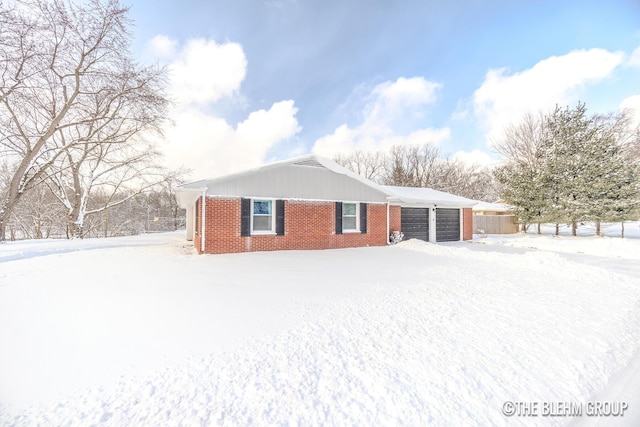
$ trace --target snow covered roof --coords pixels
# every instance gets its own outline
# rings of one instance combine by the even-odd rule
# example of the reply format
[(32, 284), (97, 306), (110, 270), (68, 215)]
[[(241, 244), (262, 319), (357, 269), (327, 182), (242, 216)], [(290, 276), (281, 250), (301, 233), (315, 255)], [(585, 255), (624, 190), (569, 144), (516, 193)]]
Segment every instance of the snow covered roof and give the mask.
[(248, 197), (253, 198), (259, 197), (289, 199), (378, 202), (386, 203), (388, 195), (379, 185), (347, 169), (328, 159), (314, 155), (307, 155), (265, 165), (261, 167), (212, 179), (199, 181), (181, 186), (176, 191), (181, 207), (193, 203), (204, 192), (210, 196)]
[(375, 202), (385, 202), (389, 201), (393, 204), (406, 204), (451, 207), (471, 207), (475, 201), (433, 189), (383, 186), (361, 176), (329, 159), (312, 154), (267, 164), (261, 167), (208, 180), (202, 180), (180, 186), (176, 191), (179, 204), (183, 207), (193, 204), (204, 191), (208, 196), (264, 197), (290, 199), (337, 200)]
[(473, 211), (487, 211), (502, 212), (506, 212), (511, 211), (511, 207), (507, 205), (500, 203), (491, 203), (482, 201), (478, 201), (476, 205), (473, 206)]
[(431, 204), (443, 207), (470, 207), (477, 203), (477, 201), (429, 188), (408, 187), (390, 186), (381, 186), (390, 196), (391, 200), (406, 204)]

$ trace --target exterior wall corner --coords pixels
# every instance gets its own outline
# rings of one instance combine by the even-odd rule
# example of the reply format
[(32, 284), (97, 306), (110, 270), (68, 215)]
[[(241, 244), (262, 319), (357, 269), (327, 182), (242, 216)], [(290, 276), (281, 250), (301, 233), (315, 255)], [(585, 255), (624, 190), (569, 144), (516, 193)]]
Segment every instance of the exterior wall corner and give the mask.
[(463, 240), (473, 240), (473, 219), (472, 208), (463, 208)]

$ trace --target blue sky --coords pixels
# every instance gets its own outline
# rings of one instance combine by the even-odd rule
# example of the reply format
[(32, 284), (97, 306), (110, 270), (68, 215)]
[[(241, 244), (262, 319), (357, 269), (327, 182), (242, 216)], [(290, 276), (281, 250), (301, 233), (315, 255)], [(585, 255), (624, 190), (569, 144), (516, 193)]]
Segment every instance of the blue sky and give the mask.
[(499, 0), (417, 1), (305, 1), (301, 0), (169, 1), (144, 1), (132, 3), (131, 16), (135, 22), (133, 51), (142, 61), (166, 64), (170, 72), (170, 90), (177, 103), (172, 110), (173, 126), (167, 130), (167, 141), (163, 144), (170, 166), (184, 165), (194, 169), (193, 178), (211, 177), (262, 164), (267, 161), (313, 152), (330, 157), (353, 150), (384, 150), (395, 144), (434, 143), (444, 155), (484, 163), (497, 160), (490, 143), (499, 139), (503, 128), (528, 111), (547, 111), (556, 104), (571, 105), (583, 100), (591, 112), (603, 113), (640, 105), (640, 2), (633, 0), (588, 1)]

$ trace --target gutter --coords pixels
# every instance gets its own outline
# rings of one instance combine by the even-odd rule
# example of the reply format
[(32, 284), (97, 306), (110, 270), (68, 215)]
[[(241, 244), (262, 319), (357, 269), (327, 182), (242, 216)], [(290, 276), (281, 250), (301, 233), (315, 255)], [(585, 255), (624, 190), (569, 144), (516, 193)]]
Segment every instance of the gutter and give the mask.
[(453, 201), (441, 200), (431, 199), (433, 200), (417, 199), (406, 198), (396, 197), (390, 197), (386, 200), (399, 203), (401, 205), (421, 205), (425, 207), (432, 207), (455, 208), (470, 208), (477, 203), (460, 203)]
[(390, 243), (390, 201), (388, 196), (387, 198), (386, 217), (386, 227), (387, 245), (391, 244)]
[(201, 228), (202, 231), (201, 236), (201, 252), (205, 254), (205, 243), (206, 227), (205, 229), (206, 221), (206, 193), (208, 189), (206, 186), (202, 191), (202, 214), (201, 219), (202, 223)]

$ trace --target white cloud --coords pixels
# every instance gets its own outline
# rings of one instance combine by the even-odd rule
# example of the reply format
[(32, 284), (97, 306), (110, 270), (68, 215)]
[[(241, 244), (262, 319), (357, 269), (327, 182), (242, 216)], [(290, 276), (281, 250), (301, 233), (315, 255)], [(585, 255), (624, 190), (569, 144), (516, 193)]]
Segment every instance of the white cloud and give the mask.
[(621, 109), (629, 108), (630, 109), (639, 109), (640, 111), (640, 95), (634, 95), (624, 99), (621, 103), (620, 106)]
[(632, 53), (629, 58), (627, 62), (627, 65), (635, 67), (640, 67), (640, 47), (637, 47)]
[(361, 127), (354, 129), (349, 128), (347, 125), (342, 125), (332, 134), (319, 138), (315, 143), (312, 151), (318, 154), (328, 157), (332, 157), (338, 154), (348, 154), (356, 150), (367, 151), (388, 151), (393, 145), (415, 145), (427, 143), (427, 142), (437, 144), (450, 138), (450, 130), (446, 128), (442, 129), (423, 129), (412, 132), (406, 135), (396, 135), (391, 131), (387, 129), (380, 129)]
[(480, 150), (475, 150), (471, 151), (459, 151), (455, 153), (452, 157), (453, 160), (472, 165), (489, 166), (493, 165), (495, 163), (491, 156), (485, 152)]
[(241, 45), (236, 43), (229, 43), (217, 44), (214, 40), (194, 39), (189, 40), (169, 66), (171, 93), (181, 104), (195, 104), (204, 105), (215, 102), (224, 97), (232, 95), (238, 90), (246, 74), (247, 61)]
[(246, 120), (238, 124), (236, 131), (236, 144), (242, 147), (257, 149), (258, 153), (254, 153), (254, 158), (258, 161), (262, 160), (266, 151), (279, 141), (285, 140), (297, 134), (301, 129), (295, 117), (298, 110), (295, 106), (293, 100), (287, 100), (274, 103), (269, 110), (261, 110), (252, 112)]
[(640, 95), (634, 95), (629, 97), (628, 97), (623, 100), (620, 105), (620, 109), (623, 110), (627, 109), (631, 112), (633, 119), (631, 127), (635, 128), (640, 126)]
[(148, 45), (157, 57), (161, 57), (168, 61), (169, 77), (169, 92), (176, 101), (170, 114), (174, 126), (167, 129), (163, 149), (168, 166), (174, 168), (184, 166), (193, 170), (192, 177), (197, 179), (222, 175), (257, 166), (263, 163), (267, 152), (277, 144), (296, 135), (300, 130), (296, 117), (297, 109), (292, 99), (273, 103), (269, 109), (250, 112), (246, 119), (235, 125), (228, 123), (226, 119), (207, 113), (208, 107), (221, 99), (237, 95), (246, 74), (247, 62), (241, 45), (236, 43), (219, 44), (212, 40), (198, 39), (190, 40), (181, 46), (168, 36), (155, 36)]
[(482, 85), (473, 95), (474, 112), (487, 128), (487, 140), (491, 141), (500, 137), (504, 128), (511, 123), (518, 120), (527, 112), (545, 111), (553, 108), (555, 104), (565, 105), (574, 102), (581, 88), (587, 84), (601, 80), (611, 75), (615, 68), (622, 63), (625, 55), (621, 52), (613, 53), (602, 49), (575, 50), (565, 55), (550, 57), (539, 62), (531, 68), (521, 72), (509, 74), (505, 68), (489, 70)]
[(300, 130), (296, 117), (297, 110), (292, 99), (275, 103), (267, 110), (254, 111), (243, 121), (235, 127), (231, 126), (224, 119), (210, 116), (194, 108), (184, 109), (175, 116), (175, 126), (168, 130), (167, 135), (168, 144), (165, 150), (165, 154), (172, 167), (184, 165), (192, 169), (194, 179), (214, 177), (258, 166), (263, 163), (268, 150), (279, 142), (295, 136)]
[(169, 59), (175, 56), (178, 42), (164, 35), (158, 35), (149, 41), (148, 46), (152, 54), (156, 57), (162, 59)]
[(370, 96), (371, 100), (365, 111), (365, 120), (371, 121), (380, 120), (387, 122), (397, 119), (397, 115), (405, 112), (409, 108), (432, 103), (436, 100), (435, 92), (441, 85), (437, 83), (428, 81), (421, 77), (407, 78), (400, 77), (394, 82), (387, 81), (376, 86), (372, 91)]
[(312, 150), (316, 153), (328, 157), (332, 157), (337, 154), (345, 154), (356, 150), (369, 151), (387, 150), (394, 145), (414, 145), (428, 142), (437, 144), (450, 138), (450, 130), (446, 128), (439, 129), (427, 128), (419, 129), (403, 134), (396, 134), (397, 123), (407, 117), (413, 117), (423, 106), (434, 102), (436, 98), (435, 92), (441, 85), (428, 81), (421, 77), (399, 78), (394, 82), (388, 81), (380, 84), (373, 88), (366, 98), (367, 102), (363, 110), (363, 121), (353, 129), (345, 124), (341, 125), (331, 134), (319, 138), (315, 143)]

